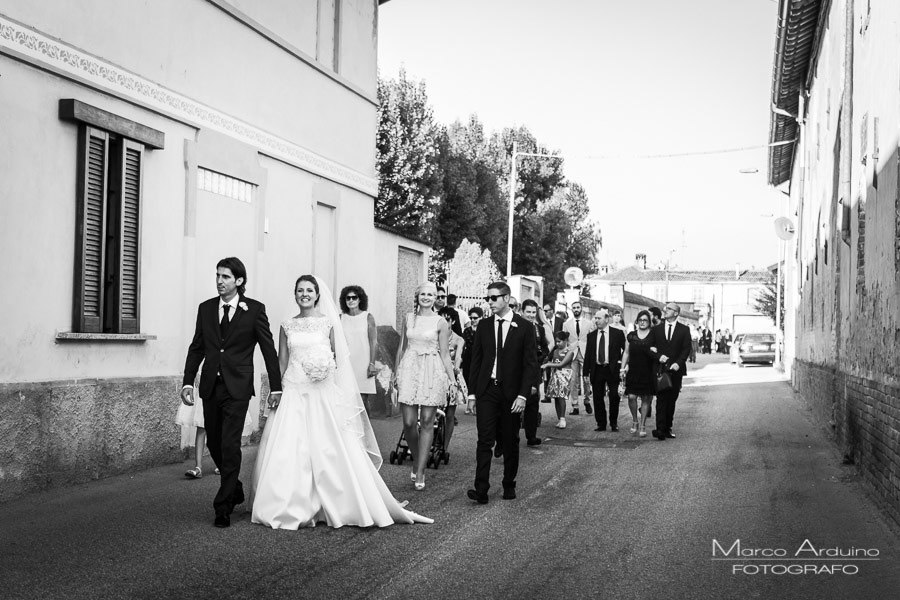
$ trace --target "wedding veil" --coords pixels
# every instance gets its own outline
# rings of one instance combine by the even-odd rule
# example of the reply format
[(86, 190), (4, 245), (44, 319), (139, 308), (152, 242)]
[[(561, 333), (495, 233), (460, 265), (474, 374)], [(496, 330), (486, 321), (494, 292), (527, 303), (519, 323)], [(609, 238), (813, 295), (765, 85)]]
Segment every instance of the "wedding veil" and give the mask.
[(319, 285), (319, 298), (318, 309), (332, 322), (336, 368), (334, 379), (338, 392), (335, 402), (335, 413), (344, 431), (352, 432), (363, 446), (376, 469), (380, 469), (383, 461), (380, 450), (365, 409), (350, 361), (350, 352), (345, 338), (340, 316), (331, 291), (319, 276), (314, 276)]

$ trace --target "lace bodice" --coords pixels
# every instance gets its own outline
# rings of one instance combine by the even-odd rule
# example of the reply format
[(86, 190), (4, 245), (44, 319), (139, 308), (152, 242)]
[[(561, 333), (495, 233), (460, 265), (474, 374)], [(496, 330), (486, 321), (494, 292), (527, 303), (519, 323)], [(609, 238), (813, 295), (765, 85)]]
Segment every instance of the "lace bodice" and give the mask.
[(437, 354), (439, 349), (438, 330), (438, 319), (443, 318), (437, 315), (431, 316), (417, 316), (410, 314), (407, 317), (407, 329), (406, 334), (409, 346), (409, 350), (419, 354)]
[(285, 382), (299, 384), (303, 383), (308, 384), (312, 382), (303, 366), (303, 362), (323, 358), (329, 355), (333, 356), (330, 337), (332, 325), (328, 317), (295, 317), (285, 321), (282, 326), (287, 337), (289, 352), (289, 364), (283, 378)]

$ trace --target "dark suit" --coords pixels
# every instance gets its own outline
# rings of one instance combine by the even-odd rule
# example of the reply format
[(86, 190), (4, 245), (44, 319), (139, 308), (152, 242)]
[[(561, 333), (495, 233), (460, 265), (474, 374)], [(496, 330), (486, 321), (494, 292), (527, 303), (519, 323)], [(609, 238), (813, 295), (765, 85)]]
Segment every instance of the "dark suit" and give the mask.
[(486, 318), (479, 323), (474, 339), (469, 375), (476, 399), (476, 420), (478, 437), (476, 455), (475, 491), (486, 496), (490, 486), (489, 481), (493, 449), (499, 431), (504, 459), (504, 474), (502, 483), (505, 489), (515, 487), (519, 456), (519, 444), (520, 414), (511, 412), (512, 405), (518, 396), (527, 399), (540, 374), (537, 362), (537, 346), (534, 325), (518, 315), (513, 315), (511, 326), (504, 322), (504, 340), (496, 377), (492, 379), (492, 372), (497, 353), (496, 340), (496, 317)]
[(607, 339), (608, 350), (603, 364), (597, 364), (599, 329), (593, 331), (587, 335), (586, 350), (582, 375), (589, 378), (593, 392), (594, 413), (598, 428), (606, 429), (607, 424), (607, 413), (604, 401), (604, 391), (608, 389), (609, 403), (609, 425), (616, 428), (620, 401), (618, 390), (620, 379), (621, 360), (624, 354), (625, 344), (625, 335), (622, 330), (608, 325), (605, 331)]
[(243, 489), (239, 477), (241, 462), (241, 436), (250, 398), (255, 395), (253, 357), (256, 344), (260, 347), (265, 363), (271, 391), (281, 391), (280, 368), (264, 305), (244, 296), (239, 296), (238, 305), (224, 330), (220, 329), (218, 296), (199, 304), (194, 337), (188, 349), (184, 372), (183, 385), (192, 385), (201, 362), (203, 366), (200, 377), (199, 395), (202, 400), (208, 449), (221, 474), (220, 487), (213, 503), (216, 514), (230, 514), (234, 506), (243, 496)]
[[(527, 441), (537, 438), (537, 430), (539, 423), (540, 414), (539, 407), (540, 400), (538, 388), (541, 382), (539, 369), (538, 374), (538, 379), (533, 383), (534, 392), (529, 391), (526, 402), (526, 406), (523, 412), (523, 427)], [(536, 322), (534, 326), (536, 338), (536, 358), (538, 367), (546, 361), (549, 355), (549, 350), (544, 332), (544, 325)]]
[[(676, 322), (673, 327), (671, 339), (667, 339), (667, 331), (668, 323), (664, 321), (651, 329), (651, 345), (657, 349), (657, 369), (664, 368), (669, 371), (673, 384), (670, 389), (657, 393), (656, 430), (662, 433), (671, 433), (675, 407), (680, 392), (683, 376), (687, 373), (686, 363), (691, 351), (691, 339), (689, 326)], [(665, 355), (668, 359), (664, 366), (658, 362), (659, 357)], [(671, 366), (678, 363), (678, 371), (671, 371)]]

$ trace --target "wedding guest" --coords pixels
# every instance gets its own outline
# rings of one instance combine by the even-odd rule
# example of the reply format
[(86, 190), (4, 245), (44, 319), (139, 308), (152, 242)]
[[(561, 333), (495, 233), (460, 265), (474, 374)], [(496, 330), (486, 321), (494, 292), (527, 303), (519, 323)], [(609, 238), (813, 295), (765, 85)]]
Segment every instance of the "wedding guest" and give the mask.
[[(646, 437), (646, 428), (645, 424), (651, 409), (651, 405), (655, 388), (655, 367), (656, 359), (650, 338), (651, 324), (651, 314), (645, 310), (641, 310), (637, 316), (635, 330), (627, 334), (627, 342), (622, 364), (622, 371), (625, 381), (625, 391), (633, 421), (630, 433), (638, 432), (640, 437)], [(640, 420), (638, 416), (637, 403), (638, 397), (641, 401), (640, 414)]]
[(610, 316), (607, 309), (603, 308), (593, 315), (594, 329), (588, 334), (583, 369), (583, 374), (590, 379), (593, 397), (596, 426), (595, 431), (605, 431), (607, 427), (607, 411), (604, 396), (608, 397), (609, 408), (608, 414), (610, 430), (614, 432), (618, 431), (618, 415), (620, 400), (619, 389), (621, 364), (626, 344), (625, 331), (610, 325)]
[(689, 358), (689, 362), (694, 363), (696, 362), (696, 357), (699, 350), (700, 334), (699, 325), (690, 324), (691, 340), (691, 353)]
[(227, 257), (216, 264), (216, 283), (218, 296), (199, 304), (194, 336), (189, 346), (185, 363), (181, 401), (189, 406), (194, 404), (193, 383), (202, 362), (199, 395), (206, 400), (203, 405), (208, 447), (214, 461), (221, 471), (220, 485), (213, 503), (216, 527), (229, 527), (231, 514), (235, 506), (244, 502), (245, 497), (242, 484), (239, 478), (241, 465), (241, 436), (251, 397), (255, 395), (253, 362), (254, 348), (259, 345), (268, 373), (271, 399), (281, 399), (281, 383), (278, 359), (264, 305), (246, 296), (247, 270), (237, 257)]
[[(471, 386), (471, 381), (469, 377), (472, 349), (474, 342), (475, 333), (479, 322), (483, 318), (484, 312), (482, 308), (476, 306), (469, 310), (469, 314), (470, 326), (464, 330), (463, 335), (464, 344), (462, 354), (461, 371), (468, 390)], [(465, 414), (471, 414), (473, 410), (466, 404)]]
[(493, 447), (498, 435), (502, 443), (503, 461), (503, 500), (516, 499), (516, 482), (519, 460), (518, 432), (521, 425), (520, 416), (525, 407), (526, 399), (532, 386), (539, 378), (538, 365), (536, 359), (536, 337), (532, 326), (520, 316), (513, 313), (509, 308), (511, 290), (506, 282), (495, 282), (488, 286), (486, 300), (493, 314), (493, 319), (481, 321), (476, 332), (470, 375), (474, 385), (470, 390), (470, 401), (477, 401), (477, 429), (476, 470), (473, 488), (468, 490), (467, 496), (479, 504), (486, 504), (488, 500), (489, 483)]
[(651, 317), (651, 327), (655, 327), (657, 325), (662, 322), (663, 315), (662, 310), (658, 307), (654, 306), (647, 309), (650, 313)]
[(339, 302), (342, 313), (341, 315), (342, 325), (350, 352), (350, 360), (367, 414), (371, 412), (371, 403), (376, 393), (375, 376), (377, 372), (375, 361), (377, 342), (377, 329), (374, 317), (368, 311), (368, 297), (363, 288), (357, 285), (351, 285), (343, 288), (340, 295)]
[(457, 295), (448, 292), (447, 299), (447, 306), (453, 309), (457, 312), (459, 320), (459, 324), (462, 331), (469, 327), (469, 319), (467, 315), (467, 311), (460, 310), (457, 306)]
[[(537, 429), (540, 424), (540, 401), (539, 390), (542, 371), (535, 370), (537, 377), (531, 387), (530, 394), (527, 398), (523, 414), (523, 425), (528, 447), (542, 444), (542, 439), (537, 436)], [(540, 365), (544, 363), (549, 354), (543, 326), (538, 320), (537, 316), (540, 311), (537, 303), (531, 299), (526, 299), (522, 304), (522, 316), (534, 326), (536, 339), (536, 364)]]
[(463, 338), (453, 331), (453, 326), (458, 313), (447, 305), (437, 312), (447, 323), (451, 328), (448, 344), (448, 349), (453, 367), (454, 374), (451, 380), (455, 385), (448, 391), (447, 402), (445, 409), (444, 449), (449, 447), (456, 423), (455, 412), (460, 401), (466, 403), (467, 388), (461, 391), (460, 387), (465, 387), (465, 380), (461, 373), (462, 354), (464, 342)]
[(584, 356), (586, 352), (587, 335), (592, 331), (593, 326), (591, 322), (586, 319), (582, 318), (582, 307), (580, 301), (576, 301), (571, 304), (572, 317), (565, 322), (563, 330), (569, 332), (569, 344), (575, 352), (572, 367), (573, 371), (571, 380), (569, 397), (571, 404), (571, 415), (579, 415), (579, 393), (583, 393), (583, 401), (587, 414), (593, 414), (590, 398), (590, 384), (588, 378), (582, 376)]
[(547, 396), (553, 400), (558, 420), (556, 427), (561, 429), (566, 427), (566, 401), (569, 394), (570, 380), (572, 376), (572, 370), (571, 365), (574, 359), (575, 351), (568, 343), (569, 334), (565, 331), (557, 331), (554, 336), (556, 344), (549, 357), (549, 361), (540, 366), (551, 375), (545, 392)]
[(400, 342), (393, 381), (398, 391), (397, 397), (402, 413), (405, 438), (413, 457), (413, 470), (409, 476), (418, 491), (425, 489), (425, 469), (433, 438), (436, 410), (445, 405), (447, 392), (454, 380), (454, 371), (449, 352), (450, 325), (434, 311), (438, 289), (433, 283), (425, 282), (416, 287), (413, 313), (407, 314), (402, 325)]
[(667, 372), (671, 380), (671, 388), (657, 391), (656, 428), (650, 433), (660, 441), (676, 438), (672, 428), (676, 403), (680, 392), (683, 378), (687, 371), (686, 361), (690, 353), (690, 334), (687, 326), (677, 321), (681, 311), (680, 306), (674, 303), (665, 303), (665, 320), (651, 330), (650, 343), (656, 350), (658, 372)]
[(336, 528), (348, 525), (364, 527), (382, 527), (397, 523), (429, 523), (433, 521), (405, 509), (393, 496), (378, 473), (383, 460), (363, 405), (338, 311), (327, 287), (312, 275), (302, 275), (295, 283), (293, 296), (301, 312), (281, 325), (279, 337), (279, 362), (284, 382), (284, 395), (269, 400), (270, 411), (259, 447), (253, 481), (252, 522), (276, 529), (294, 529), (312, 527), (321, 522)]

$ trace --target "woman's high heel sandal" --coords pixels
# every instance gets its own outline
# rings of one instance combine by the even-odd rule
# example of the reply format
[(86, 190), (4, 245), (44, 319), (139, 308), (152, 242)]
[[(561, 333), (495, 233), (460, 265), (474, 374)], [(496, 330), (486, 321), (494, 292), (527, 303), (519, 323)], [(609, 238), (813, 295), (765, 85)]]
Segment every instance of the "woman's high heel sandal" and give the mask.
[(632, 427), (630, 428), (630, 432), (632, 435), (636, 433), (638, 430), (638, 421), (633, 421)]
[(641, 425), (639, 431), (639, 437), (646, 437), (647, 433), (644, 425)]
[(423, 474), (419, 479), (418, 476), (414, 486), (417, 491), (420, 491), (424, 490), (425, 486), (425, 481), (424, 472)]
[(416, 480), (416, 474), (414, 470), (410, 472), (410, 480), (413, 482), (417, 481)]

